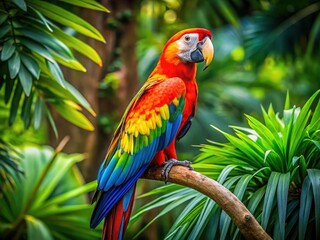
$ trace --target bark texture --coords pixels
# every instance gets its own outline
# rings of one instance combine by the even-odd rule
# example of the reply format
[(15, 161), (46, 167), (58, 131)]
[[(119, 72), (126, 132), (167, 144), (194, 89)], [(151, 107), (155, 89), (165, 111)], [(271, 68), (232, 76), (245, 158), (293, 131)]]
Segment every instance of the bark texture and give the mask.
[[(111, 13), (106, 13), (85, 9), (80, 12), (81, 17), (87, 21), (99, 30), (105, 38), (107, 43), (105, 44), (92, 39), (84, 39), (84, 41), (89, 43), (99, 54), (104, 65), (100, 67), (90, 60), (82, 56), (76, 56), (87, 69), (86, 73), (75, 71), (71, 69), (63, 69), (64, 74), (66, 79), (72, 83), (84, 96), (90, 103), (92, 107), (97, 114), (97, 118), (86, 114), (95, 127), (94, 132), (89, 132), (81, 129), (66, 121), (56, 113), (53, 114), (59, 133), (59, 139), (56, 138), (52, 132), (49, 137), (50, 145), (54, 146), (65, 136), (70, 136), (70, 143), (65, 147), (65, 152), (72, 153), (76, 152), (85, 153), (86, 159), (79, 166), (86, 182), (96, 179), (97, 172), (100, 165), (105, 156), (107, 149), (112, 137), (113, 129), (107, 133), (103, 127), (99, 123), (99, 115), (114, 116), (115, 122), (119, 122), (125, 108), (136, 92), (138, 88), (138, 84), (137, 63), (135, 50), (136, 38), (136, 30), (135, 7), (137, 4), (137, 0), (102, 0), (101, 3), (109, 9)], [(119, 81), (118, 88), (114, 90), (113, 94), (100, 94), (99, 87), (100, 83), (106, 75), (111, 72), (116, 74)], [(114, 62), (120, 62), (121, 64), (114, 67)]]

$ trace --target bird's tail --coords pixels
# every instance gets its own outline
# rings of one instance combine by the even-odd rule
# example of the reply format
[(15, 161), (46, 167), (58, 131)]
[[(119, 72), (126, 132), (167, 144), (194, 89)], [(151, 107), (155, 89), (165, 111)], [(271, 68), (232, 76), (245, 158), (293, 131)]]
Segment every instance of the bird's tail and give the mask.
[(134, 185), (123, 197), (118, 203), (114, 205), (112, 209), (109, 213), (105, 218), (105, 220), (103, 230), (102, 240), (122, 240), (128, 224), (130, 218), (131, 212), (133, 205), (136, 185), (135, 183)]

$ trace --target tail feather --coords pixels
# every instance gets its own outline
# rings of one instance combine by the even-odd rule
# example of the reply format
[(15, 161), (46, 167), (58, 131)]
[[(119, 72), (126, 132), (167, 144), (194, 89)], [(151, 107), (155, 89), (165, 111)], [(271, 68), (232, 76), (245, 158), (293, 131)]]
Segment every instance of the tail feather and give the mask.
[(135, 190), (135, 184), (124, 196), (112, 209), (106, 217), (104, 223), (102, 239), (105, 240), (122, 240), (128, 224), (134, 200)]
[[(101, 190), (96, 191), (93, 198), (93, 201), (97, 200), (93, 213), (91, 217), (90, 226), (91, 228), (95, 228), (111, 211), (118, 203), (122, 199), (123, 199), (126, 194), (129, 194), (131, 188), (132, 189), (135, 185), (137, 180), (143, 173), (147, 167), (149, 165), (144, 165), (138, 172), (135, 176), (131, 177), (127, 182), (119, 186), (115, 186), (115, 187), (106, 192), (105, 192)], [(125, 203), (128, 203), (130, 199), (125, 201)], [(124, 204), (127, 205), (129, 204)]]

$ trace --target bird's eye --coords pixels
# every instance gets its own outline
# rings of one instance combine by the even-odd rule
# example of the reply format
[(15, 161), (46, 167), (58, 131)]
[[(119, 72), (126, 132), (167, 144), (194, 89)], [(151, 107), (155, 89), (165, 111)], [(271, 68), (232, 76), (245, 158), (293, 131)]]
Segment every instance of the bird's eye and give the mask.
[(190, 40), (190, 36), (188, 35), (187, 34), (184, 38), (186, 42), (189, 42)]

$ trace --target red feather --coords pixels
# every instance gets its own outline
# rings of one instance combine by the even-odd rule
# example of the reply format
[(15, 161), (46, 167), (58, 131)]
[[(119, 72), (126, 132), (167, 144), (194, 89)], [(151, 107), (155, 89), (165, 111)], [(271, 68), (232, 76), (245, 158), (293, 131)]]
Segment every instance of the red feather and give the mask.
[[(126, 229), (129, 222), (132, 209), (134, 201), (135, 191), (135, 187), (134, 185), (134, 190), (131, 197), (129, 205), (127, 211), (124, 211), (123, 206), (123, 200), (120, 200), (113, 208), (110, 213), (106, 216), (104, 224), (103, 231), (102, 240), (119, 240), (119, 236), (123, 237)], [(125, 221), (122, 223), (122, 219), (123, 220)], [(123, 224), (122, 228), (121, 226)]]
[[(106, 166), (114, 153), (125, 127), (131, 120), (143, 115), (146, 119), (150, 118), (148, 111), (150, 111), (150, 105), (155, 110), (165, 104), (169, 104), (170, 101), (177, 96), (184, 96), (184, 107), (182, 115), (182, 120), (176, 136), (188, 124), (190, 117), (194, 117), (198, 92), (197, 86), (195, 78), (196, 72), (196, 64), (192, 62), (182, 62), (177, 55), (179, 48), (176, 42), (179, 39), (185, 34), (192, 33), (197, 33), (199, 42), (206, 37), (213, 37), (208, 30), (199, 28), (193, 28), (179, 32), (169, 39), (164, 48), (163, 52), (157, 65), (142, 88), (138, 93), (134, 100), (129, 105), (115, 134), (107, 154), (105, 165)], [(111, 211), (107, 215), (105, 219), (103, 234), (103, 239), (114, 240), (118, 240), (123, 238), (130, 216), (134, 200), (134, 190), (129, 202), (124, 200), (125, 196), (113, 206)], [(157, 153), (150, 164), (162, 165), (167, 160), (171, 158), (177, 159), (175, 146), (176, 138), (165, 148)], [(161, 85), (162, 80), (171, 85), (169, 87), (162, 89)], [(97, 213), (103, 213), (103, 209), (98, 209)], [(110, 203), (109, 198), (104, 200)], [(123, 206), (128, 206), (126, 211)], [(145, 171), (142, 167), (140, 170)], [(139, 108), (134, 108), (139, 105)], [(95, 195), (97, 197), (99, 193)]]

